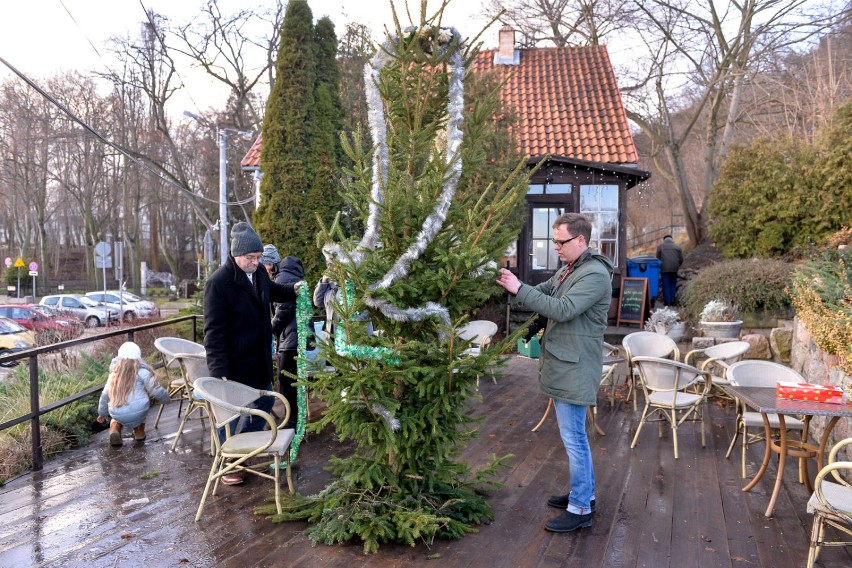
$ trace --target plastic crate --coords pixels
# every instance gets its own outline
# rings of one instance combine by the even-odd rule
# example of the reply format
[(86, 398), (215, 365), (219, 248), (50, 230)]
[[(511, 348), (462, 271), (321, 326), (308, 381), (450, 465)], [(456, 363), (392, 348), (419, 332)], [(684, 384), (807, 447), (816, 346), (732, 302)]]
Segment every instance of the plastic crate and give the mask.
[(517, 341), (517, 348), (519, 353), (524, 356), (532, 358), (539, 358), (541, 346), (540, 345), (539, 339), (537, 336), (532, 338), (529, 342), (525, 342), (523, 338), (519, 338)]

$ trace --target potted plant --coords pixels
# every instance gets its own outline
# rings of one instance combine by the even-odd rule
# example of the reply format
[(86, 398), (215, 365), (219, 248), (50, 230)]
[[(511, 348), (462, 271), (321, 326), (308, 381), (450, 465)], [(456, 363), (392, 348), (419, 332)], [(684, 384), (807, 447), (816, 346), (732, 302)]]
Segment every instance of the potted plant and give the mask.
[(652, 311), (649, 318), (645, 323), (645, 330), (668, 336), (676, 342), (680, 341), (684, 336), (686, 328), (686, 324), (681, 320), (679, 312), (669, 307), (663, 307)]
[(735, 304), (722, 300), (715, 299), (707, 303), (702, 310), (699, 316), (699, 328), (705, 337), (724, 338), (738, 338), (743, 324), (739, 308)]

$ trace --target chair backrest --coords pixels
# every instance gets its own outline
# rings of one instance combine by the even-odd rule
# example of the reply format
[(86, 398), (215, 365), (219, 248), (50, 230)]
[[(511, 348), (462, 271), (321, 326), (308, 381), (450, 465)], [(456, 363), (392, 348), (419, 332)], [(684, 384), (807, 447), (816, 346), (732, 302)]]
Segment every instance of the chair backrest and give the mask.
[(794, 382), (808, 382), (797, 371), (780, 364), (763, 360), (745, 360), (734, 363), (727, 368), (727, 379), (737, 386), (758, 387), (775, 387), (777, 381)]
[(708, 373), (686, 364), (669, 359), (644, 356), (637, 356), (632, 359), (639, 369), (644, 385), (648, 390), (668, 392), (681, 391), (698, 382), (704, 381)]
[(488, 320), (475, 320), (466, 323), (457, 329), (457, 336), (462, 339), (470, 341), (475, 346), (484, 346), (488, 344), (492, 336), (497, 332), (498, 328), (497, 324)]
[(184, 353), (177, 353), (173, 356), (180, 364), (185, 379), (189, 385), (193, 385), (196, 379), (202, 377), (211, 376), (207, 364), (206, 354)]
[(735, 341), (718, 344), (707, 348), (703, 351), (705, 356), (711, 358), (721, 361), (727, 364), (733, 363), (746, 353), (750, 347), (749, 343), (745, 341)]
[(675, 342), (670, 337), (652, 332), (634, 332), (624, 337), (622, 343), (629, 361), (638, 356), (665, 358), (672, 356), (676, 359), (679, 355), (679, 351)]
[(203, 345), (191, 341), (176, 337), (167, 337), (156, 338), (154, 344), (155, 348), (162, 354), (166, 365), (173, 368), (175, 363), (175, 357), (176, 353), (206, 354), (206, 351)]
[(210, 411), (218, 428), (239, 416), (242, 412), (247, 414), (249, 404), (261, 396), (261, 391), (240, 383), (212, 377), (200, 377), (195, 380), (194, 389), (198, 395), (209, 403)]

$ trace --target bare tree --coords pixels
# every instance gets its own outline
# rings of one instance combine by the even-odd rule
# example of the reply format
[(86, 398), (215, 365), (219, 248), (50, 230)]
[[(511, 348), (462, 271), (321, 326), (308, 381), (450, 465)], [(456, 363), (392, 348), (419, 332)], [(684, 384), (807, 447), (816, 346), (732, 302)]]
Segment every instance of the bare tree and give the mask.
[(627, 25), (634, 17), (636, 9), (631, 0), (490, 0), (484, 9), (489, 17), (499, 16), (499, 21), (519, 31), (522, 37), (521, 46), (530, 47), (542, 44), (551, 44), (558, 47), (564, 47), (574, 45), (600, 45), (607, 38)]
[[(174, 49), (192, 59), (210, 75), (227, 86), (231, 94), (230, 101), (233, 105), (231, 112), (235, 127), (242, 130), (254, 129), (261, 123), (261, 113), (256, 109), (257, 98), (251, 96), (263, 77), (274, 70), (274, 60), (277, 47), (279, 30), (284, 12), (282, 2), (277, 0), (273, 8), (264, 12), (258, 12), (252, 9), (243, 9), (231, 15), (223, 16), (216, 0), (210, 0), (194, 22), (177, 27), (174, 31), (182, 47)], [(247, 34), (247, 30), (262, 22), (271, 24), (269, 38), (258, 40)], [(251, 58), (250, 49), (254, 48), (265, 55), (264, 65), (248, 64), (247, 59)], [(257, 56), (254, 61), (261, 60)]]
[[(743, 115), (744, 89), (762, 69), (768, 60), (778, 54), (808, 47), (810, 41), (834, 22), (836, 14), (825, 8), (813, 9), (807, 0), (749, 0), (745, 2), (725, 2), (678, 0), (646, 0), (635, 4), (643, 14), (634, 27), (644, 49), (644, 57), (633, 64), (632, 85), (621, 85), (626, 97), (628, 115), (652, 141), (657, 170), (674, 184), (680, 197), (690, 241), (695, 245), (706, 239), (707, 220), (703, 212), (704, 202), (714, 182)], [(691, 181), (684, 152), (691, 144), (704, 152), (698, 181)]]

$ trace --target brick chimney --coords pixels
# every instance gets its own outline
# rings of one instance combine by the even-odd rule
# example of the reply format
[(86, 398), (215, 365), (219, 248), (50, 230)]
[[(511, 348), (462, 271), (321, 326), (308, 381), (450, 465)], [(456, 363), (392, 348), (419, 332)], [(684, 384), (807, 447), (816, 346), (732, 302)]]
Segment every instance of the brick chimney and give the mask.
[(515, 30), (511, 27), (505, 24), (499, 31), (499, 49), (495, 52), (494, 61), (494, 65), (517, 65), (519, 62), (519, 54), (515, 47)]

